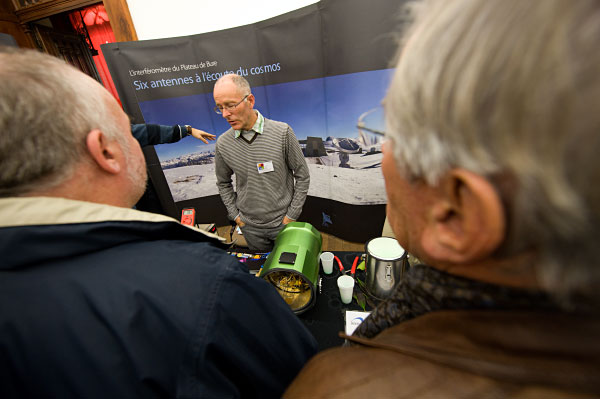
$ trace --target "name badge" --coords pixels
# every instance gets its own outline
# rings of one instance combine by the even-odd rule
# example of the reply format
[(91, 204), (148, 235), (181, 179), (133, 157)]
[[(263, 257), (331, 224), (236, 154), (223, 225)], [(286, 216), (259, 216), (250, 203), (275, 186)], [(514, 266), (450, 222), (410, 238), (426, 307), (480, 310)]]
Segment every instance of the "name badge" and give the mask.
[(270, 172), (274, 171), (274, 169), (272, 161), (268, 161), (266, 162), (261, 162), (257, 163), (257, 169), (259, 174)]

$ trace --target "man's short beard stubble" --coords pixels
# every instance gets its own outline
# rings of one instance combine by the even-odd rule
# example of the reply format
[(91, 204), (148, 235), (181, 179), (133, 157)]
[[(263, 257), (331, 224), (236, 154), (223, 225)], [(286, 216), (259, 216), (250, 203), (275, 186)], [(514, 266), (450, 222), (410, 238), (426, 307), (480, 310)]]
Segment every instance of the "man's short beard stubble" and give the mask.
[(137, 162), (132, 159), (133, 157), (128, 153), (126, 157), (127, 161), (127, 170), (128, 178), (132, 186), (132, 195), (135, 195), (135, 203), (141, 198), (144, 193), (146, 189), (148, 176), (147, 177), (147, 172), (145, 162)]

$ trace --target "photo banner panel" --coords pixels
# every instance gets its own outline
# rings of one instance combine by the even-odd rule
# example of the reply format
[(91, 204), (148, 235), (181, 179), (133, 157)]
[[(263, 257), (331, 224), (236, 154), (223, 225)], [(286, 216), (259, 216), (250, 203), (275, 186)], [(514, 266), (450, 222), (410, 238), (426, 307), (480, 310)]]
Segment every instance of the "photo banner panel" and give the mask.
[[(256, 99), (255, 107), (267, 118), (287, 122), (293, 129), (304, 151), (311, 174), (311, 189), (301, 219), (324, 231), (348, 240), (362, 242), (380, 234), (385, 216), (385, 194), (380, 166), (381, 160), (380, 143), (368, 141), (357, 127), (358, 120), (367, 110), (377, 107), (384, 95), (391, 76), (390, 66), (396, 50), (395, 32), (399, 32), (401, 4), (397, 1), (326, 0), (252, 25), (191, 36), (144, 41), (104, 44), (102, 48), (124, 108), (135, 123), (188, 124), (200, 129), (220, 134), (230, 128), (225, 119), (213, 112), (212, 91), (216, 80), (225, 73), (238, 73), (249, 81)], [(214, 143), (207, 145), (189, 136), (177, 143), (161, 145), (145, 150), (152, 182), (163, 204), (172, 204), (170, 214), (175, 217), (183, 207), (195, 207), (200, 222), (227, 223), (226, 214), (217, 191), (214, 173)], [(381, 118), (373, 122), (381, 129)]]

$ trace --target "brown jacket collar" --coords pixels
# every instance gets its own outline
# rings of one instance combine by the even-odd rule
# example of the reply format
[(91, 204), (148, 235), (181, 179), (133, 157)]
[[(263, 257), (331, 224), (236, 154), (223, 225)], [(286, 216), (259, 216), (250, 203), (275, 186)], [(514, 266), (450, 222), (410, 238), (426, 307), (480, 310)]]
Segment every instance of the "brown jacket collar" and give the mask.
[(421, 316), (386, 329), (374, 338), (345, 337), (357, 345), (325, 351), (313, 358), (283, 396), (289, 398), (316, 395), (310, 397), (389, 397), (486, 397), (490, 395), (528, 397), (566, 397), (584, 395), (600, 395), (600, 319), (554, 312), (498, 311), (440, 311)]

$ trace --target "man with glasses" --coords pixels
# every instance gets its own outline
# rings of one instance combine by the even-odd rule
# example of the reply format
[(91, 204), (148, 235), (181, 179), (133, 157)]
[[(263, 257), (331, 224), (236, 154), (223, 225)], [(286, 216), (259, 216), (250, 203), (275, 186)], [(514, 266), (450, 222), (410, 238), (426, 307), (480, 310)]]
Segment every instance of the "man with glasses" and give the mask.
[[(277, 235), (284, 225), (295, 220), (300, 216), (309, 188), (309, 170), (297, 139), (291, 127), (286, 123), (264, 118), (259, 111), (254, 109), (255, 98), (246, 79), (235, 74), (229, 74), (222, 77), (216, 82), (213, 94), (216, 105), (213, 110), (224, 117), (232, 127), (219, 137), (216, 144), (215, 167), (218, 189), (230, 219), (239, 226), (250, 249), (262, 251), (270, 251)], [(235, 173), (236, 186), (234, 191), (232, 179)]]
[(387, 300), (378, 305), (348, 339), (353, 345), (326, 351), (314, 356), (285, 394), (284, 398), (549, 398), (600, 397), (600, 158), (600, 3), (596, 0), (453, 0), (410, 2), (415, 19), (406, 36), (385, 101), (386, 137), (382, 166), (388, 200), (386, 213), (399, 244), (425, 263), (412, 266)]

